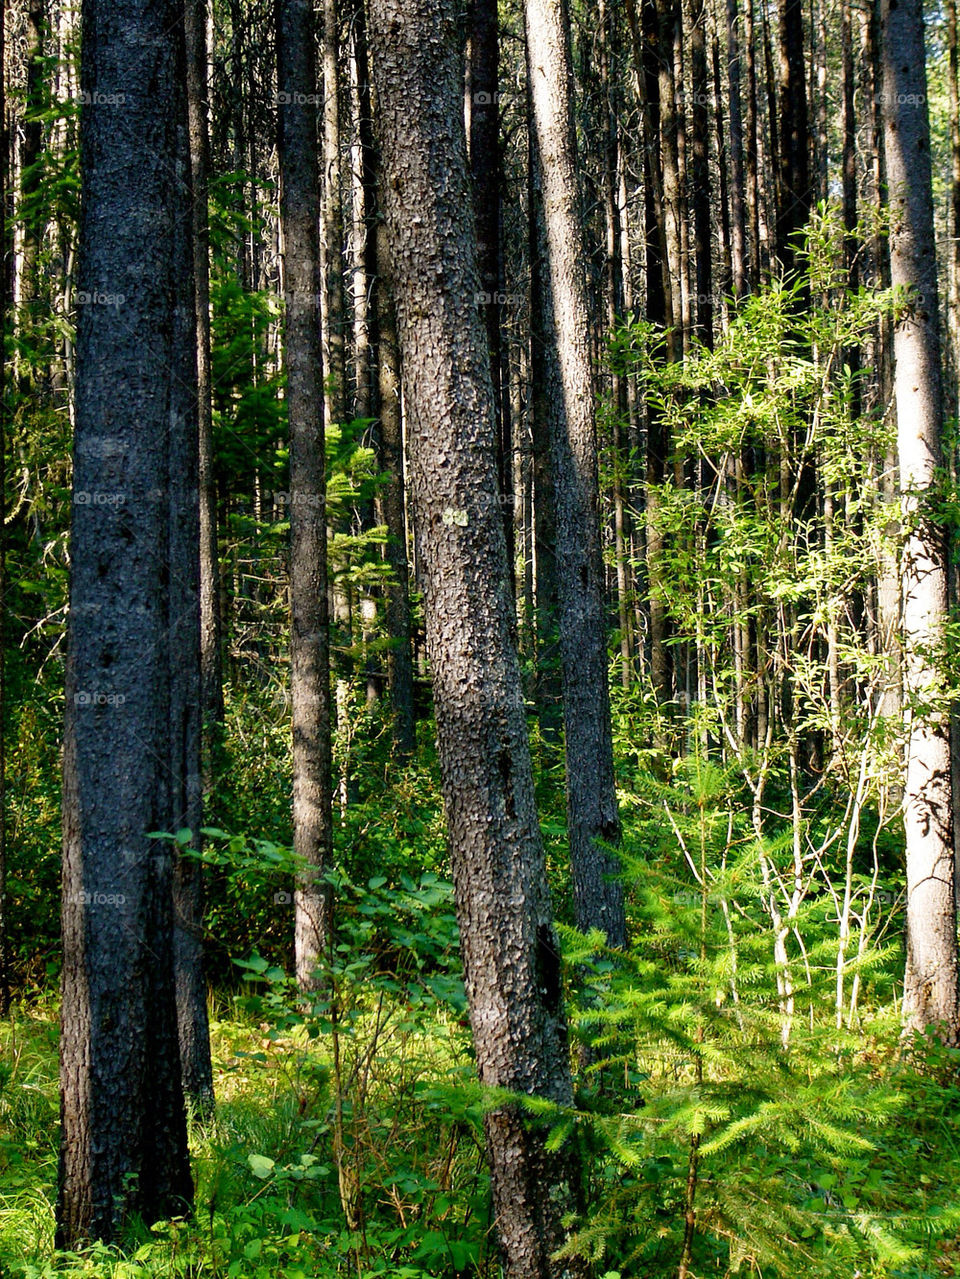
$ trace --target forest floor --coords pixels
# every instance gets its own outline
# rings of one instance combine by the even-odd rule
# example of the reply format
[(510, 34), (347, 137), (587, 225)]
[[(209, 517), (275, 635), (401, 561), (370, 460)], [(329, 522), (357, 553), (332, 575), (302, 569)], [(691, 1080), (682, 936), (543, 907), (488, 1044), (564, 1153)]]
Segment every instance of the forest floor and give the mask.
[(312, 1052), (303, 1031), (278, 1036), (275, 1027), (255, 1022), (225, 996), (211, 1027), (217, 1102), (213, 1119), (190, 1118), (190, 1142), (196, 1190), (196, 1217), (154, 1227), (134, 1226), (120, 1248), (95, 1247), (80, 1255), (54, 1252), (58, 1125), (56, 1006), (52, 997), (17, 1006), (0, 1036), (4, 1066), (0, 1096), (0, 1275), (39, 1279), (48, 1276), (92, 1276), (115, 1279), (202, 1275), (259, 1279), (305, 1279), (319, 1273), (375, 1273), (405, 1276), (458, 1271), (481, 1260), (487, 1234), (487, 1187), (478, 1116), (437, 1114), (451, 1074), (465, 1065), (462, 1028), (451, 1034), (439, 1022), (426, 1037), (422, 1021), (405, 1027), (393, 1016), (390, 1049), (380, 1064), (364, 1059), (385, 1028), (372, 1017), (341, 1048), (342, 1089), (338, 1108), (334, 1070), (328, 1052)]

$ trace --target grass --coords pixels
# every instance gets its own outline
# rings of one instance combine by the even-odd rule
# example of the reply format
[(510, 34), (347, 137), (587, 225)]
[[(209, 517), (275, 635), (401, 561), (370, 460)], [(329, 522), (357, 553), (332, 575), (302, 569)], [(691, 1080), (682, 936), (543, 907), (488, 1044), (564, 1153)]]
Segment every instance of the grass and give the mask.
[[(245, 1010), (243, 998), (219, 1001), (211, 1026), (217, 1108), (211, 1121), (190, 1120), (190, 1143), (196, 1190), (196, 1216), (150, 1229), (134, 1222), (121, 1248), (94, 1247), (81, 1253), (56, 1253), (54, 1246), (58, 1118), (56, 1003), (50, 996), (17, 1005), (0, 1031), (3, 1067), (0, 1095), (0, 1277), (94, 1276), (105, 1279), (146, 1279), (153, 1276), (295, 1279), (326, 1273), (412, 1277), (454, 1271), (489, 1258), (486, 1179), (477, 1111), (466, 1114), (477, 1091), (468, 1085), (473, 1073), (461, 1027), (436, 1013), (413, 1018), (404, 1006), (358, 1018), (340, 1045), (340, 1106), (335, 1105), (336, 1079), (329, 1053), (299, 1029), (283, 1035)], [(464, 1081), (459, 1106), (449, 1107), (450, 1082)]]

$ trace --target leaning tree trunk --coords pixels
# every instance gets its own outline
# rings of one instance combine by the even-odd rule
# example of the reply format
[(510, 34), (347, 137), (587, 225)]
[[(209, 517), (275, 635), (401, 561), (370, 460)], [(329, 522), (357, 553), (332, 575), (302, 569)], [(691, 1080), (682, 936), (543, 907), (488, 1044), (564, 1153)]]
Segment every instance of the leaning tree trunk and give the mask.
[(564, 718), (568, 828), (578, 925), (584, 930), (599, 928), (613, 947), (626, 945), (626, 929), (622, 884), (614, 877), (619, 868), (616, 858), (603, 847), (619, 843), (620, 831), (614, 778), (600, 533), (596, 427), (589, 347), (589, 318), (582, 265), (586, 258), (580, 221), (568, 24), (565, 0), (526, 0), (526, 32), (534, 134), (539, 153), (548, 261), (543, 291), (560, 369), (560, 398), (549, 405), (552, 463), (556, 508), (559, 619)]
[(331, 748), (325, 468), (322, 363), (320, 344), (319, 166), (316, 125), (313, 8), (310, 0), (279, 0), (277, 14), (278, 111), (285, 310), (286, 395), (290, 438), (290, 513), (291, 689), (293, 732), (293, 803), (294, 851), (299, 860), (295, 903), (295, 963), (300, 988), (310, 988), (329, 933), (330, 895), (320, 876), (332, 867)]
[(192, 264), (189, 187), (176, 178), (187, 171), (185, 78), (182, 8), (171, 0), (85, 0), (82, 12), (82, 188), (78, 298), (85, 297), (78, 324), (70, 601), (64, 742), (60, 1178), (57, 1233), (59, 1247), (72, 1247), (88, 1237), (113, 1239), (130, 1213), (151, 1221), (185, 1211), (192, 1195), (178, 1049), (173, 956), (173, 858), (170, 845), (149, 835), (172, 830), (199, 799), (199, 662), (199, 620), (193, 566), (197, 564), (195, 355), (191, 352)]
[(891, 282), (901, 298), (894, 333), (895, 387), (901, 502), (905, 527), (902, 568), (902, 603), (907, 760), (904, 805), (907, 871), (907, 957), (904, 984), (904, 1015), (909, 1028), (939, 1025), (949, 1040), (956, 1040), (958, 1013), (958, 984), (949, 713), (936, 669), (947, 613), (947, 532), (935, 509), (943, 423), (937, 276), (932, 200), (929, 121), (927, 110), (922, 0), (881, 0), (883, 138), (889, 198)]
[[(519, 667), (512, 641), (513, 605), (507, 589), (505, 539), (497, 501), (496, 422), (486, 337), (475, 303), (478, 281), (463, 115), (459, 6), (456, 0), (372, 0), (371, 37), (384, 171), (385, 215), (390, 241), (406, 392), (413, 506), (418, 535), (442, 781), (472, 1029), (481, 1082), (569, 1104), (572, 1090), (557, 947), (534, 797)], [(572, 1269), (550, 1258), (564, 1236), (562, 1217), (577, 1206), (571, 1152), (547, 1152), (545, 1131), (514, 1104), (503, 1104), (486, 1118), (495, 1217), (509, 1276), (536, 1279)]]

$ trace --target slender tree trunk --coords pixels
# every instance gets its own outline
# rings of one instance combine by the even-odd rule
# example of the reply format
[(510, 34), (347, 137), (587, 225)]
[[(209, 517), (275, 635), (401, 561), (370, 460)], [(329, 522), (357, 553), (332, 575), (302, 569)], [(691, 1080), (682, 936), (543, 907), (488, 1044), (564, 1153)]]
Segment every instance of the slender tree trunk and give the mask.
[(948, 1040), (957, 1039), (958, 987), (949, 717), (935, 667), (935, 653), (942, 640), (947, 611), (946, 533), (930, 504), (935, 501), (943, 422), (938, 305), (922, 0), (882, 0), (880, 8), (884, 147), (891, 217), (890, 248), (892, 285), (902, 298), (894, 333), (896, 395), (901, 502), (906, 526), (902, 566), (902, 592), (906, 710), (908, 730), (905, 806), (907, 877), (907, 959), (904, 983), (904, 1016), (910, 1028), (938, 1025)]
[(960, 413), (960, 45), (958, 41), (957, 0), (947, 0), (946, 6), (949, 67), (947, 78), (951, 144), (951, 194), (949, 215), (948, 288), (948, 310), (950, 343), (951, 397), (947, 405), (947, 417)]
[(371, 291), (370, 334), (376, 361), (376, 409), (379, 419), (379, 439), (382, 467), (388, 478), (380, 492), (380, 517), (388, 532), (384, 555), (394, 578), (386, 588), (385, 630), (391, 641), (386, 660), (388, 688), (393, 718), (394, 749), (400, 759), (411, 757), (416, 747), (406, 524), (403, 439), (401, 413), (401, 373), (387, 241), (380, 214), (379, 179), (379, 158), (374, 134), (365, 5), (361, 1), (354, 10), (353, 27), (354, 53), (358, 87), (361, 172), (368, 222), (365, 258)]
[[(7, 695), (5, 649), (6, 591), (7, 581), (7, 541), (6, 396), (0, 391), (0, 1017), (7, 1017), (10, 1004), (10, 974), (7, 919), (6, 814), (6, 753)], [(5, 77), (0, 72), (0, 338), (4, 385), (7, 377), (7, 336), (12, 310), (7, 271), (8, 252), (7, 233), (8, 183), (8, 138)], [(4, 67), (6, 49), (5, 24), (0, 20), (0, 68)]]
[[(528, 127), (528, 248), (530, 260), (530, 361), (533, 500), (537, 646), (536, 699), (541, 734), (548, 743), (559, 742), (562, 719), (562, 697), (560, 673), (556, 539), (556, 503), (550, 445), (550, 406), (562, 399), (562, 387), (549, 305), (549, 264), (543, 208), (543, 180), (534, 130)], [(529, 116), (532, 120), (532, 105), (528, 103)]]
[(395, 578), (387, 590), (387, 630), (392, 642), (387, 661), (388, 684), (394, 718), (394, 735), (396, 747), (401, 757), (411, 757), (416, 746), (405, 502), (405, 474), (401, 403), (401, 369), (395, 305), (387, 269), (389, 260), (387, 237), (382, 225), (378, 225), (377, 238), (378, 280), (376, 286), (378, 382), (381, 446), (385, 472), (389, 476), (381, 495), (384, 522), (388, 531), (387, 558)]
[(149, 1222), (183, 1212), (193, 1199), (178, 1051), (174, 972), (173, 855), (169, 843), (149, 838), (150, 832), (169, 831), (198, 805), (200, 791), (199, 724), (199, 621), (194, 568), (199, 562), (196, 503), (196, 373), (190, 339), (193, 317), (191, 223), (186, 145), (187, 116), (182, 10), (170, 0), (85, 0), (82, 11), (82, 59), (80, 291), (109, 300), (81, 307), (78, 330), (71, 577), (64, 747), (60, 1178), (57, 1223), (58, 1247), (73, 1247), (89, 1237), (112, 1239), (132, 1212)]
[(28, 0), (26, 7), (26, 72), (25, 117), (20, 155), (20, 172), (22, 245), (18, 276), (18, 297), (21, 313), (21, 325), (30, 324), (37, 318), (34, 304), (37, 298), (39, 257), (45, 221), (39, 202), (42, 180), (40, 165), (43, 147), (43, 126), (42, 117), (45, 93), (45, 43), (46, 21), (44, 0)]
[[(216, 526), (216, 493), (213, 465), (209, 292), (208, 172), (206, 0), (186, 0), (185, 17), (189, 147), (189, 180), (192, 192), (192, 242), (195, 301), (193, 311), (196, 340), (200, 560), (197, 585), (200, 614), (200, 696), (203, 791), (209, 793), (215, 782), (215, 762), (223, 716), (222, 679), (220, 648), (218, 548)], [(182, 1077), (185, 1094), (203, 1109), (214, 1101), (203, 952), (203, 880), (199, 861), (179, 857), (175, 873), (175, 944), (177, 1003)], [(182, 824), (193, 830), (195, 848), (199, 839), (199, 811)]]
[(330, 933), (330, 892), (319, 877), (332, 866), (330, 691), (327, 585), (326, 502), (322, 366), (320, 349), (318, 156), (315, 109), (310, 105), (316, 87), (312, 0), (277, 0), (278, 123), (286, 313), (285, 335), (290, 453), (290, 522), (291, 682), (293, 733), (293, 804), (294, 850), (301, 863), (295, 895), (295, 955), (297, 982), (303, 990), (314, 984), (314, 973)]
[(500, 298), (503, 292), (501, 238), (503, 176), (500, 149), (499, 68), (499, 40), (497, 0), (471, 0), (468, 56), (469, 102), (469, 156), (473, 183), (481, 288), (478, 301), (488, 337), (498, 419), (500, 494), (511, 579), (514, 565), (514, 520), (513, 515), (511, 419), (508, 393), (501, 376), (502, 354), (502, 310)]
[(727, 26), (728, 91), (729, 97), (731, 254), (734, 296), (742, 297), (747, 289), (747, 259), (744, 196), (744, 155), (741, 104), (740, 59), (737, 4), (735, 0), (726, 0)]
[(664, 291), (667, 301), (667, 347), (670, 360), (680, 360), (684, 348), (682, 231), (682, 182), (680, 164), (675, 55), (675, 38), (680, 19), (679, 0), (656, 0), (659, 31), (659, 64), (658, 68), (660, 119), (659, 133), (663, 191), (662, 208), (665, 247), (664, 270)]
[(786, 274), (796, 270), (797, 236), (809, 220), (812, 202), (812, 188), (809, 151), (809, 122), (803, 36), (803, 0), (779, 0), (779, 83), (780, 140), (776, 243), (777, 255)]
[(526, 0), (526, 29), (534, 131), (541, 166), (549, 273), (543, 283), (559, 362), (562, 401), (550, 404), (551, 452), (556, 505), (559, 617), (565, 739), (568, 830), (579, 928), (600, 928), (614, 947), (626, 945), (626, 931), (622, 885), (610, 877), (618, 871), (617, 860), (600, 846), (620, 843), (613, 765), (599, 517), (596, 427), (588, 341), (589, 317), (581, 267), (585, 255), (580, 222), (567, 12), (563, 0)]
[(744, 0), (744, 30), (746, 53), (746, 73), (747, 77), (745, 158), (746, 176), (746, 219), (749, 223), (749, 252), (748, 287), (755, 287), (760, 283), (762, 255), (767, 231), (760, 188), (761, 152), (760, 140), (762, 131), (757, 89), (755, 25), (754, 20), (754, 0)]
[(692, 162), (690, 172), (690, 183), (694, 230), (693, 247), (695, 274), (696, 336), (705, 347), (712, 348), (714, 319), (711, 231), (711, 197), (709, 167), (709, 94), (706, 47), (706, 11), (704, 0), (694, 0), (691, 13), (690, 50), (693, 97), (692, 120)]
[[(557, 952), (535, 805), (519, 670), (512, 642), (513, 605), (506, 587), (506, 555), (502, 524), (496, 504), (496, 421), (486, 339), (473, 299), (478, 287), (464, 133), (457, 5), (446, 0), (372, 0), (371, 31), (385, 177), (386, 208), (405, 377), (414, 508), (418, 534), (443, 786), (471, 1022), (481, 1082), (569, 1103), (572, 1092)], [(535, 1279), (570, 1271), (570, 1262), (553, 1263), (552, 1254), (563, 1238), (562, 1215), (576, 1207), (575, 1166), (568, 1153), (546, 1151), (546, 1131), (508, 1104), (488, 1114), (486, 1122), (495, 1218), (509, 1277)]]

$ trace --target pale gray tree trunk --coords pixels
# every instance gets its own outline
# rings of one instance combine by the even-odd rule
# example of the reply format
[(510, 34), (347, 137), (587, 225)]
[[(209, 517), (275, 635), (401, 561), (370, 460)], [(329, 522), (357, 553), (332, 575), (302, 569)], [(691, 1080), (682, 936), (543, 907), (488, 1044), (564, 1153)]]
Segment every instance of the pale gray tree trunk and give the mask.
[(285, 308), (286, 393), (290, 438), (290, 514), (291, 688), (293, 731), (293, 804), (294, 850), (301, 863), (295, 895), (295, 962), (299, 987), (309, 989), (329, 934), (330, 893), (319, 877), (332, 866), (331, 752), (325, 465), (322, 361), (320, 343), (319, 167), (316, 123), (313, 9), (310, 0), (279, 0), (277, 14), (278, 117)]
[(131, 1212), (151, 1221), (184, 1211), (192, 1197), (180, 1064), (174, 981), (173, 854), (169, 843), (149, 838), (151, 832), (171, 831), (199, 809), (199, 615), (197, 601), (196, 406), (191, 233), (182, 6), (170, 0), (85, 0), (82, 11), (82, 184), (70, 599), (64, 748), (61, 1063), (61, 1133), (57, 1243), (68, 1248), (89, 1237), (114, 1238)]
[(907, 721), (906, 778), (904, 801), (907, 871), (907, 956), (904, 989), (904, 1018), (911, 1029), (942, 1023), (948, 1038), (956, 1038), (958, 1013), (956, 904), (955, 897), (949, 716), (935, 666), (947, 612), (946, 529), (935, 513), (943, 418), (937, 276), (931, 184), (930, 135), (927, 108), (922, 0), (881, 0), (881, 31), (883, 139), (889, 197), (891, 282), (900, 295), (894, 335), (896, 408), (901, 501), (905, 526), (902, 565), (904, 708)]
[(613, 947), (626, 945), (626, 928), (622, 885), (616, 877), (619, 861), (604, 847), (619, 844), (620, 830), (614, 778), (600, 532), (595, 401), (589, 354), (589, 321), (583, 264), (586, 260), (580, 217), (567, 10), (563, 0), (526, 0), (526, 29), (533, 126), (539, 157), (548, 262), (543, 282), (546, 341), (555, 346), (560, 378), (547, 380), (556, 390), (548, 404), (556, 516), (559, 619), (565, 742), (568, 829), (578, 926), (585, 931), (599, 927)]
[[(570, 1104), (572, 1089), (557, 947), (534, 796), (519, 667), (512, 640), (513, 606), (507, 587), (505, 538), (497, 498), (496, 421), (486, 337), (475, 300), (479, 285), (463, 117), (463, 70), (457, 0), (373, 0), (369, 12), (384, 175), (385, 206), (404, 370), (413, 508), (417, 531), (443, 790), (471, 1022), (481, 1082)], [(571, 1263), (553, 1263), (551, 1255), (563, 1239), (562, 1216), (576, 1208), (572, 1152), (547, 1152), (543, 1127), (531, 1123), (515, 1105), (503, 1105), (486, 1119), (495, 1218), (508, 1275), (525, 1279), (570, 1272)]]

